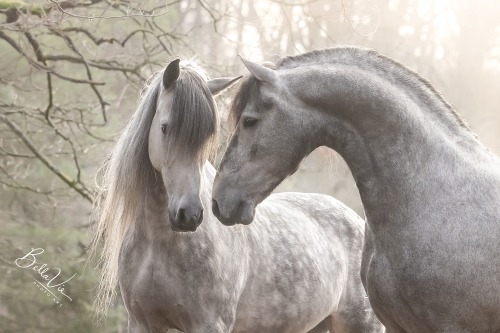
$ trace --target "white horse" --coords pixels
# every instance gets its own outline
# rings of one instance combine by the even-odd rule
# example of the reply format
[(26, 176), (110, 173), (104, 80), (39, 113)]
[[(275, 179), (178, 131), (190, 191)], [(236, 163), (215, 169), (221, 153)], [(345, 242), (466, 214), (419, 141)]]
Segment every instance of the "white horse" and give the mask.
[(372, 312), (364, 292), (359, 275), (364, 227), (364, 221), (351, 210), (333, 198), (320, 195), (292, 193), (274, 195), (259, 208), (252, 226), (228, 228), (220, 224), (210, 211), (211, 195), (215, 171), (208, 160), (218, 127), (216, 107), (212, 96), (238, 79), (219, 79), (208, 81), (199, 68), (188, 64), (181, 66), (177, 60), (170, 63), (163, 73), (153, 77), (136, 112), (115, 147), (105, 174), (98, 213), (99, 219), (95, 245), (102, 243), (102, 276), (97, 303), (100, 310), (106, 312), (118, 281), (129, 318), (129, 332), (159, 332), (171, 327), (189, 333), (232, 332), (261, 333), (266, 332), (295, 333), (311, 331), (318, 332), (380, 332), (383, 328)]
[(362, 278), (374, 310), (389, 332), (500, 332), (500, 159), (485, 148), (450, 106), (423, 78), (399, 64), (372, 51), (349, 47), (329, 49), (281, 59), (275, 65), (265, 66), (244, 60), (251, 74), (242, 84), (233, 102), (235, 133), (224, 157), (214, 184), (214, 212), (228, 224), (237, 222), (250, 223), (255, 207), (316, 147), (324, 145), (335, 149), (347, 162), (359, 189), (367, 220), (366, 242), (363, 259)]

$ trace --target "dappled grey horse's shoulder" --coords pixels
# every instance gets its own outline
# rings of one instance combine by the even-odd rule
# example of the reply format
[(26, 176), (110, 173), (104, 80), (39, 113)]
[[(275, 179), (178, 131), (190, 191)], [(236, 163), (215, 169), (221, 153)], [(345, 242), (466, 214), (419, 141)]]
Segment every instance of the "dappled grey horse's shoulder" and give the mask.
[(320, 214), (326, 218), (336, 217), (343, 218), (347, 218), (351, 219), (355, 222), (364, 223), (363, 219), (352, 209), (337, 199), (329, 195), (316, 193), (288, 192), (284, 192), (280, 193), (276, 193), (271, 195), (263, 202), (264, 206), (266, 202), (270, 205), (274, 204), (278, 202), (293, 207), (304, 208), (305, 211), (322, 213)]
[(329, 195), (314, 193), (288, 192), (271, 194), (261, 205), (263, 209), (273, 206), (285, 206), (292, 212), (296, 210), (309, 216), (311, 220), (316, 221), (322, 228), (329, 229), (333, 228), (337, 232), (347, 232), (353, 237), (363, 237), (365, 226), (365, 222), (354, 210), (335, 198)]

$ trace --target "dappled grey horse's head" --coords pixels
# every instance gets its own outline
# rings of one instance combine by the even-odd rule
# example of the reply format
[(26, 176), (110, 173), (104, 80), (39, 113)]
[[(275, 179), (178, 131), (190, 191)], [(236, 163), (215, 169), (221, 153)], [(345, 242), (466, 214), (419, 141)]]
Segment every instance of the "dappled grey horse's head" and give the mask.
[(214, 145), (218, 128), (218, 121), (216, 105), (212, 96), (226, 88), (239, 78), (224, 78), (207, 81), (206, 77), (202, 70), (193, 64), (181, 63), (178, 59), (173, 61), (168, 65), (163, 73), (157, 97), (155, 114), (150, 127), (148, 147), (150, 161), (154, 168), (161, 174), (168, 200), (168, 213), (172, 229), (179, 231), (195, 231), (202, 221), (203, 217), (203, 207), (200, 197), (200, 191), (203, 186), (201, 174), (205, 161), (214, 150)]
[(318, 146), (312, 140), (304, 140), (303, 135), (313, 138), (322, 135), (318, 132), (306, 132), (302, 130), (304, 123), (313, 120), (301, 107), (302, 103), (292, 92), (293, 85), (307, 86), (307, 82), (287, 81), (286, 72), (282, 73), (274, 69), (274, 64), (260, 65), (242, 59), (251, 74), (243, 79), (231, 105), (231, 114), (234, 131), (226, 152), (217, 173), (214, 185), (212, 208), (213, 212), (222, 223), (226, 225), (237, 223), (248, 224), (252, 222), (256, 206), (269, 195), (282, 180), (296, 171), (302, 159)]

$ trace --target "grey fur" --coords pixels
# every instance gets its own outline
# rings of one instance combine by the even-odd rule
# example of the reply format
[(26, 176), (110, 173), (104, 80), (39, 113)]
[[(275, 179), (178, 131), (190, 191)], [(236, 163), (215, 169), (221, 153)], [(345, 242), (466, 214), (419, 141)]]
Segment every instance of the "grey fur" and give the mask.
[[(177, 144), (189, 144), (189, 138), (180, 140), (161, 131), (161, 125), (170, 123), (175, 111), (171, 109), (178, 82), (169, 82), (169, 89), (162, 89), (160, 76), (156, 76), (147, 89), (139, 107), (116, 146), (105, 174), (100, 203), (97, 238), (94, 244), (103, 243), (103, 273), (97, 306), (104, 312), (109, 305), (117, 280), (129, 315), (129, 333), (162, 332), (168, 328), (176, 328), (188, 333), (271, 332), (282, 333), (325, 332), (327, 327), (336, 332), (379, 332), (383, 329), (371, 310), (359, 277), (364, 227), (364, 221), (351, 210), (332, 198), (320, 195), (292, 193), (273, 195), (258, 208), (253, 226), (227, 228), (220, 224), (210, 211), (211, 195), (215, 169), (206, 159), (206, 154), (190, 147), (171, 149), (171, 140)], [(185, 90), (191, 97), (211, 99), (205, 102), (193, 101), (192, 105), (213, 105), (212, 97), (203, 92), (211, 86), (215, 92), (233, 83), (234, 79), (207, 82), (201, 88), (193, 84), (190, 89), (201, 89), (203, 93)], [(203, 214), (203, 224), (194, 218), (178, 219), (180, 208), (185, 216)], [(203, 126), (190, 117), (190, 124), (196, 128)], [(212, 123), (210, 115), (195, 119)], [(180, 79), (185, 70), (181, 63)], [(129, 161), (121, 158), (133, 158), (141, 160)], [(201, 150), (207, 150), (209, 146), (201, 145)], [(190, 133), (185, 124), (178, 124)], [(200, 78), (205, 77), (196, 70)], [(182, 112), (193, 112), (188, 108)]]
[[(318, 325), (314, 332), (326, 332), (329, 327), (332, 332), (383, 332), (383, 328), (374, 315), (363, 290), (359, 273), (363, 241), (364, 221), (351, 210), (331, 197), (320, 195), (296, 193), (277, 194), (264, 201), (257, 211), (254, 223), (250, 226), (225, 227), (206, 209), (203, 222), (194, 233), (179, 233), (172, 230), (165, 209), (167, 202), (163, 184), (152, 184), (155, 190), (144, 201), (144, 211), (127, 234), (121, 248), (119, 271), (121, 293), (129, 313), (130, 332), (155, 332), (167, 327), (176, 328), (188, 333), (195, 332), (296, 333), (311, 330)], [(216, 170), (208, 163), (204, 167), (204, 183), (211, 184)], [(210, 205), (212, 187), (207, 185), (201, 195), (204, 206)]]
[[(250, 223), (253, 218), (252, 211), (285, 177), (294, 172), (301, 160), (317, 147), (324, 145), (336, 150), (346, 161), (356, 181), (365, 211), (367, 226), (361, 275), (373, 309), (390, 332), (500, 332), (500, 159), (485, 148), (458, 115), (427, 81), (398, 63), (372, 51), (349, 47), (310, 52), (301, 56), (285, 58), (275, 64), (275, 69), (244, 61), (252, 75), (244, 79), (233, 104), (234, 133), (215, 180), (213, 196), (218, 217), (223, 221)], [(247, 118), (258, 119), (254, 126), (245, 128), (243, 124)]]

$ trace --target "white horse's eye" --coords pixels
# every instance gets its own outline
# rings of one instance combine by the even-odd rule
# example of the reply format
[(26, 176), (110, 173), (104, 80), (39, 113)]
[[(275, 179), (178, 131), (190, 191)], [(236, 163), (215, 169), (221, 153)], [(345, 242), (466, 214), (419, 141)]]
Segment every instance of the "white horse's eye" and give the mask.
[(248, 128), (252, 127), (257, 123), (258, 119), (250, 117), (248, 117), (243, 120), (243, 126), (244, 128)]
[(165, 134), (167, 130), (167, 125), (166, 124), (162, 124), (161, 126), (161, 130), (163, 134)]

